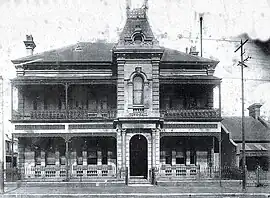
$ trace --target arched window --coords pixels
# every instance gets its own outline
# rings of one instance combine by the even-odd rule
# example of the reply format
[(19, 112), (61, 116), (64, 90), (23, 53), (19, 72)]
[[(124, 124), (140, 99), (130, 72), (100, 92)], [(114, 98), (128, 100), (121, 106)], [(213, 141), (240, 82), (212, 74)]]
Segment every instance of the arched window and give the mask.
[(142, 105), (143, 103), (143, 95), (144, 85), (143, 78), (140, 76), (135, 76), (133, 79), (133, 104), (136, 105)]
[(133, 40), (135, 44), (139, 44), (143, 42), (143, 35), (139, 33), (137, 33), (133, 36)]

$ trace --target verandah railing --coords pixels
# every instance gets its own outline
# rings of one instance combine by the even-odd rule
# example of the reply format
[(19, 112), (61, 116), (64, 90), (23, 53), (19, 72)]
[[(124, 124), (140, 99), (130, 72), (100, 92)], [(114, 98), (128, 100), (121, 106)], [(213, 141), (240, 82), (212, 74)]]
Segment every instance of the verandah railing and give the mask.
[(162, 117), (167, 118), (219, 118), (220, 116), (220, 110), (218, 109), (165, 109), (161, 109), (160, 112)]
[(116, 116), (116, 110), (103, 110), (99, 111), (83, 110), (72, 109), (70, 110), (34, 110), (26, 112), (13, 112), (13, 119), (18, 120), (49, 120), (54, 119), (58, 120), (65, 119), (75, 119), (73, 120), (82, 119), (90, 119), (97, 118), (108, 119), (115, 118)]

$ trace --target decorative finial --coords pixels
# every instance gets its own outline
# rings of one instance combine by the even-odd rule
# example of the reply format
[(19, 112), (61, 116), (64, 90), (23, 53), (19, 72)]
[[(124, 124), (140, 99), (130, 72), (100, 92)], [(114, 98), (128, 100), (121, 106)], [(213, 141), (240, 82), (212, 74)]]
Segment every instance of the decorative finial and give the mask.
[(143, 8), (146, 9), (148, 9), (148, 0), (144, 0)]
[(131, 0), (126, 0), (126, 8), (128, 11), (131, 7)]
[(131, 7), (131, 0), (126, 0), (126, 13), (128, 19), (130, 9)]

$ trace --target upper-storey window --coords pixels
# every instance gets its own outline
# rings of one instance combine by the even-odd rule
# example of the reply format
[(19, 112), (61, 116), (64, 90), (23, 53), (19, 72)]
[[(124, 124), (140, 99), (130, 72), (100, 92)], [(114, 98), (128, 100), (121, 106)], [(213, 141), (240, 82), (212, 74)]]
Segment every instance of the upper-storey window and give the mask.
[(144, 85), (143, 78), (140, 76), (135, 76), (133, 80), (133, 104), (136, 105), (142, 105), (143, 103), (143, 95)]

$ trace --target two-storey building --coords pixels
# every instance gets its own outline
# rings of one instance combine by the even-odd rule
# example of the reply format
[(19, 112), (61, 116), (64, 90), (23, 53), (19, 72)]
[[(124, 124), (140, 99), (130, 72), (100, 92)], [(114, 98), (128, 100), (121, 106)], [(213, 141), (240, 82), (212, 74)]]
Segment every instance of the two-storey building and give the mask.
[(14, 134), (18, 139), (18, 167), (22, 174), (22, 178), (26, 180), (64, 180), (89, 179), (124, 180), (126, 173), (130, 179), (139, 178), (150, 180), (154, 171), (157, 179), (174, 178), (195, 178), (200, 174), (208, 178), (213, 177), (220, 161), (221, 114), (219, 101), (219, 109), (213, 108), (213, 91), (215, 87), (220, 87), (221, 80), (213, 75), (217, 61), (200, 57), (192, 48), (190, 53), (185, 53), (159, 46), (147, 19), (146, 12), (147, 8), (143, 8), (131, 10), (127, 7), (127, 20), (119, 39), (118, 43), (106, 43), (98, 42), (94, 43), (82, 42), (59, 49), (48, 51), (38, 54), (32, 54), (35, 46), (32, 36), (27, 36), (25, 43), (29, 56), (18, 59), (12, 61), (17, 70), (17, 77), (12, 80), (12, 98), (18, 98), (12, 107), (12, 121), (14, 129)]

